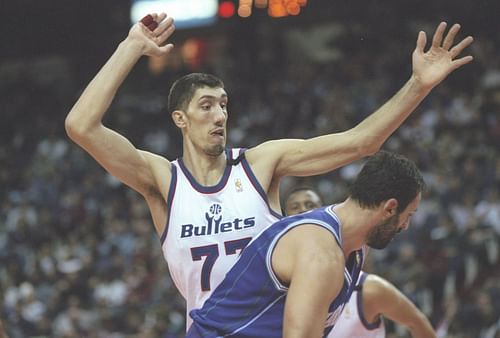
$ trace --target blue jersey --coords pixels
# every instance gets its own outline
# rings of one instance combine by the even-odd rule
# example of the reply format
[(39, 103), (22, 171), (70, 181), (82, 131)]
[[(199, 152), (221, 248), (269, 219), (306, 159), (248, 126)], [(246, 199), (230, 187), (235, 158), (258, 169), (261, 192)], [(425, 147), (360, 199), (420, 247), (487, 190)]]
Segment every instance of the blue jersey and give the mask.
[[(201, 337), (205, 338), (218, 337), (256, 337), (277, 338), (282, 337), (284, 309), (288, 286), (281, 283), (275, 274), (271, 266), (271, 256), (278, 240), (290, 230), (297, 226), (305, 224), (314, 224), (329, 230), (341, 248), (342, 241), (339, 221), (331, 206), (329, 206), (280, 220), (261, 232), (243, 251), (238, 261), (227, 274), (223, 281), (206, 301), (201, 309), (192, 310), (190, 314), (194, 322), (186, 336), (190, 338)], [(361, 249), (351, 253), (346, 262), (344, 273), (344, 283), (339, 293), (330, 305), (327, 319), (325, 323), (325, 337), (332, 328), (355, 287), (355, 282), (358, 278), (363, 262), (363, 253)]]

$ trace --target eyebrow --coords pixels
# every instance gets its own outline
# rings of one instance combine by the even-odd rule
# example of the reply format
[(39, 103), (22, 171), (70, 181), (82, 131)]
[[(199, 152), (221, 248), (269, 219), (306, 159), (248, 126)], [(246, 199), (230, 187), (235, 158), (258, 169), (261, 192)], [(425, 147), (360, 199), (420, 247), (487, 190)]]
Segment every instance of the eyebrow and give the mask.
[[(201, 96), (198, 100), (198, 102), (204, 99), (218, 99), (219, 97), (213, 95), (205, 95)], [(227, 99), (228, 95), (226, 94), (222, 94), (220, 97), (222, 99)]]

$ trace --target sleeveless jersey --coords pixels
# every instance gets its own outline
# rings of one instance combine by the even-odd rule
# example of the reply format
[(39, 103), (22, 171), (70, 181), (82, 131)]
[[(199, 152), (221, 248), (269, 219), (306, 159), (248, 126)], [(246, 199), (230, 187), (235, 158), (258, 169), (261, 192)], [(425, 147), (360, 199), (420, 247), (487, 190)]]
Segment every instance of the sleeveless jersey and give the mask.
[(362, 287), (367, 275), (366, 273), (362, 272), (357, 285), (348, 302), (345, 306), (335, 326), (329, 334), (328, 338), (385, 338), (385, 328), (383, 320), (380, 318), (374, 323), (369, 323), (365, 317), (363, 312)]
[[(235, 263), (241, 251), (257, 233), (282, 217), (271, 210), (266, 194), (256, 179), (248, 163), (244, 157), (244, 150), (233, 149), (225, 151), (229, 162), (218, 185), (208, 187), (200, 185), (189, 172), (181, 159), (172, 162), (172, 177), (167, 202), (169, 215), (165, 229), (161, 237), (161, 245), (173, 281), (187, 303), (187, 315), (191, 309), (201, 307), (206, 299), (222, 280), (227, 272)], [(191, 319), (186, 315), (188, 329)]]
[[(284, 309), (288, 287), (279, 281), (271, 266), (271, 256), (278, 240), (290, 230), (295, 227), (305, 224), (314, 224), (329, 230), (341, 247), (342, 241), (339, 221), (331, 206), (317, 209), (301, 214), (284, 218), (266, 229), (246, 247), (239, 259), (201, 309), (193, 310), (190, 314), (194, 321), (186, 337), (190, 338), (233, 337), (246, 338), (255, 337), (282, 338)], [(363, 251), (359, 250), (352, 253), (347, 260), (344, 272), (344, 283), (338, 295), (330, 305), (327, 319), (325, 323), (325, 336), (331, 329), (353, 290), (363, 262)]]

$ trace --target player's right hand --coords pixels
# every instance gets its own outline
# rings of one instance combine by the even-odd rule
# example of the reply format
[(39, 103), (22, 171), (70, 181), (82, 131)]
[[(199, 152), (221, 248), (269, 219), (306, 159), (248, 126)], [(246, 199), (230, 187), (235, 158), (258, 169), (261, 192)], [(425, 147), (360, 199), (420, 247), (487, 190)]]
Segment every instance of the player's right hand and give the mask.
[[(172, 50), (173, 44), (167, 42), (168, 38), (171, 36), (175, 29), (172, 17), (168, 17), (166, 13), (152, 13), (148, 19), (144, 19), (133, 25), (129, 32), (127, 39), (131, 42), (137, 43), (140, 45), (142, 54), (150, 56), (159, 56), (167, 54)], [(151, 18), (155, 21), (151, 22)]]

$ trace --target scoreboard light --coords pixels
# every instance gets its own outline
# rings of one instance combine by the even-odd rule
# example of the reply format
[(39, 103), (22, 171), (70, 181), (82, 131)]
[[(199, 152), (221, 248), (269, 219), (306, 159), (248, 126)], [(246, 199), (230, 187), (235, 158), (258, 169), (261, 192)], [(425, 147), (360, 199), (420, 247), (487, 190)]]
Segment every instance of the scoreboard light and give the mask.
[(194, 27), (205, 26), (213, 24), (217, 21), (218, 15), (218, 0), (132, 0), (130, 11), (131, 22), (134, 24), (147, 14), (164, 12), (174, 18), (176, 29), (190, 28)]

